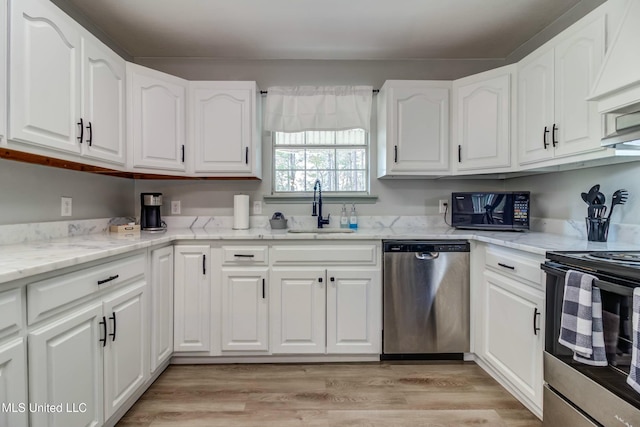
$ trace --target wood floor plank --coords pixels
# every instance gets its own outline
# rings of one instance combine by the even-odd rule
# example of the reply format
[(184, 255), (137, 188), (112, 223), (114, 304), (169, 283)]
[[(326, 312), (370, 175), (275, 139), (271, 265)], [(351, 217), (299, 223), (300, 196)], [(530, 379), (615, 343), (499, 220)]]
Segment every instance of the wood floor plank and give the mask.
[(367, 426), (372, 427), (468, 427), (473, 426), (496, 427), (542, 427), (541, 422), (494, 380), (473, 362), (391, 362), (369, 363), (209, 365), (171, 365), (121, 420), (118, 427), (339, 427)]

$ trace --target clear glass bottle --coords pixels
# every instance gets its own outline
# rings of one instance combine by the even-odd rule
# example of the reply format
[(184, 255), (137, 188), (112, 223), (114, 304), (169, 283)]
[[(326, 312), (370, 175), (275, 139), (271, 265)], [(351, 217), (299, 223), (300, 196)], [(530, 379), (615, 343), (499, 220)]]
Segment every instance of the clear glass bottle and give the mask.
[(358, 227), (358, 219), (355, 204), (352, 204), (351, 213), (350, 212), (349, 223), (349, 228), (352, 229), (357, 229)]
[(347, 214), (346, 206), (347, 205), (343, 204), (341, 212), (340, 223), (340, 228), (349, 228), (349, 218)]

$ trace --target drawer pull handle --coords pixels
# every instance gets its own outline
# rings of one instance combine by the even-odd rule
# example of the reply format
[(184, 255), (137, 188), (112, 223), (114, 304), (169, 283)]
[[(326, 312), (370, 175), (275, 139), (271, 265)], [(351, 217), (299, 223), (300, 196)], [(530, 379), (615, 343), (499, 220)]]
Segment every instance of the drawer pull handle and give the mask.
[(101, 318), (103, 319), (99, 324), (103, 326), (104, 338), (100, 338), (99, 341), (102, 342), (103, 347), (107, 346), (106, 345), (107, 339), (107, 326), (106, 317), (104, 316)]
[(319, 283), (323, 283), (323, 278), (321, 277), (319, 277), (318, 280)]
[(254, 255), (252, 254), (234, 254), (234, 257), (243, 258), (254, 258)]
[(112, 342), (115, 342), (116, 338), (116, 313), (114, 312), (112, 312), (112, 316), (108, 319), (113, 321), (113, 333), (112, 333), (108, 335), (112, 337)]
[(533, 326), (534, 335), (537, 335), (538, 331), (540, 331), (540, 329), (541, 328), (537, 327), (537, 317), (542, 313), (538, 311), (537, 306), (535, 309), (534, 307)]
[(515, 270), (515, 267), (514, 266), (506, 265), (508, 264), (498, 263), (498, 265), (504, 268), (510, 269), (511, 270)]
[(109, 278), (101, 280), (98, 280), (97, 283), (99, 285), (115, 280), (120, 277), (118, 276), (120, 275), (113, 275), (115, 276), (110, 276)]

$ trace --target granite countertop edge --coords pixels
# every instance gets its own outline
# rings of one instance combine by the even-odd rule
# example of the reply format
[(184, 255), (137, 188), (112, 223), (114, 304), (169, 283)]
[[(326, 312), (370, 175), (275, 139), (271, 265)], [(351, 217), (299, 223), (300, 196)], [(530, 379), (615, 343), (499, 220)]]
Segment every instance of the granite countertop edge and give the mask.
[(150, 234), (142, 233), (138, 236), (124, 237), (107, 233), (95, 234), (19, 244), (0, 246), (0, 283), (5, 283), (34, 276), (69, 267), (156, 246), (167, 245), (177, 241), (221, 240), (236, 241), (247, 240), (284, 241), (320, 241), (325, 240), (350, 241), (397, 239), (408, 240), (447, 239), (462, 239), (489, 243), (542, 255), (551, 250), (638, 250), (638, 246), (627, 243), (605, 242), (592, 242), (556, 234), (537, 232), (506, 232), (466, 230), (458, 230), (447, 227), (412, 229), (382, 228), (360, 229), (353, 233), (332, 233), (322, 234), (300, 233), (289, 233), (285, 230), (257, 229), (240, 230), (224, 229), (172, 229), (162, 234)]

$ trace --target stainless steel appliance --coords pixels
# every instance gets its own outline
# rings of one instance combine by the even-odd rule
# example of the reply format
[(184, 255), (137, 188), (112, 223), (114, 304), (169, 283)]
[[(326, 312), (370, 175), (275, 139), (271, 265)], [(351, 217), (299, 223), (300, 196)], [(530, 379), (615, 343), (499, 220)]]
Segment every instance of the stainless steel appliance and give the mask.
[(462, 358), (464, 352), (468, 352), (470, 347), (469, 316), (469, 263), (470, 247), (468, 241), (384, 241), (383, 286), (383, 359), (414, 358), (429, 358), (436, 354), (438, 358)]
[(520, 231), (529, 229), (530, 203), (530, 192), (523, 191), (521, 192), (460, 192), (452, 193), (451, 208), (451, 225), (456, 228), (494, 230)]
[[(626, 381), (630, 368), (632, 344), (632, 294), (635, 287), (640, 286), (640, 252), (547, 252), (548, 261), (541, 265), (546, 274), (545, 350), (544, 357), (544, 427), (621, 426), (640, 427), (640, 394), (628, 385)], [(566, 271), (570, 269), (585, 272), (597, 277), (593, 284), (600, 289), (602, 299), (603, 329), (608, 366), (596, 367), (574, 361), (572, 352), (558, 342)]]
[(166, 231), (166, 225), (161, 217), (162, 193), (141, 193), (140, 197), (141, 199), (141, 209), (140, 222), (141, 230), (149, 232), (161, 232)]

